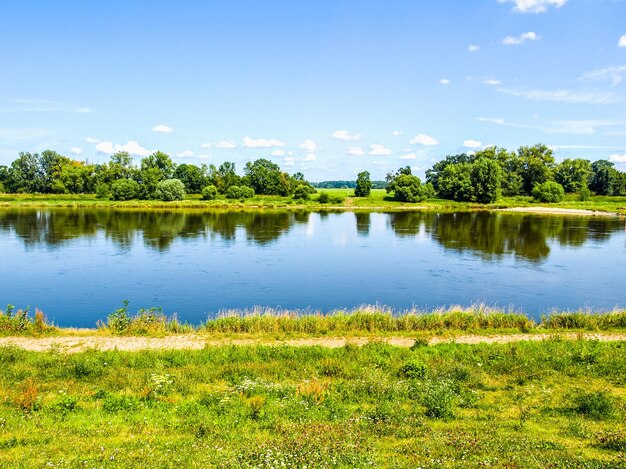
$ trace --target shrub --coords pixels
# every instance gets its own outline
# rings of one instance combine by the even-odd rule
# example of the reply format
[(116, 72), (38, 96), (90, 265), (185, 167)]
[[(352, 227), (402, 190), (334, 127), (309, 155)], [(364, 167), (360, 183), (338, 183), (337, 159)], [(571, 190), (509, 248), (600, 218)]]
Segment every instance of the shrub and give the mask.
[(213, 200), (217, 198), (218, 192), (217, 188), (213, 185), (212, 184), (207, 186), (202, 189), (202, 200)]
[(329, 202), (331, 203), (340, 204), (344, 202), (346, 198), (340, 195), (335, 195), (331, 197), (330, 198)]
[(583, 184), (580, 189), (579, 192), (578, 200), (581, 201), (585, 201), (589, 199), (591, 195), (590, 189), (589, 188), (587, 184)]
[(405, 363), (400, 369), (399, 374), (403, 377), (410, 379), (422, 379), (426, 377), (427, 369), (425, 364), (418, 361), (412, 360)]
[(573, 397), (574, 410), (580, 414), (597, 420), (610, 417), (614, 411), (614, 405), (612, 400), (606, 391), (598, 391), (586, 392), (582, 391)]
[(454, 416), (455, 395), (454, 388), (451, 382), (444, 380), (442, 381), (428, 381), (423, 390), (421, 401), (426, 408), (426, 415), (433, 418), (440, 419), (448, 419)]
[(293, 198), (296, 199), (301, 199), (306, 200), (310, 199), (311, 190), (310, 186), (309, 186), (301, 184), (295, 188)]
[(130, 179), (119, 179), (112, 184), (111, 189), (111, 195), (114, 201), (115, 200), (121, 201), (135, 199), (139, 195), (140, 187), (137, 181)]
[(157, 185), (155, 194), (157, 199), (164, 201), (168, 201), (183, 200), (185, 196), (185, 187), (183, 183), (178, 179), (167, 179), (160, 182)]
[(254, 193), (253, 189), (247, 186), (239, 186), (233, 185), (228, 188), (226, 192), (226, 197), (229, 199), (242, 199), (254, 197)]
[(127, 331), (129, 327), (131, 322), (131, 318), (128, 312), (128, 300), (124, 300), (122, 307), (117, 309), (110, 314), (107, 318), (107, 326), (112, 332), (117, 333), (122, 333)]
[(535, 199), (541, 202), (550, 203), (554, 203), (559, 202), (563, 199), (564, 195), (564, 189), (560, 184), (553, 181), (548, 181), (541, 184), (537, 184), (533, 189), (532, 194)]
[(328, 193), (326, 192), (321, 192), (317, 199), (320, 204), (324, 204), (329, 203), (330, 197)]
[(109, 185), (107, 184), (98, 184), (96, 188), (96, 197), (100, 199), (108, 199), (111, 195), (111, 189)]

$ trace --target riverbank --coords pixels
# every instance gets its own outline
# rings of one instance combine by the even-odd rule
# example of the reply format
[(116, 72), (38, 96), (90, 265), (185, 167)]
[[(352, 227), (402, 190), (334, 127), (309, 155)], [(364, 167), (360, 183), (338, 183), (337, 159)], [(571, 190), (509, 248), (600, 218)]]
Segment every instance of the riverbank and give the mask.
[[(69, 208), (162, 209), (190, 209), (205, 210), (228, 209), (270, 210), (274, 209), (289, 210), (426, 210), (459, 211), (511, 209), (526, 209), (540, 213), (562, 210), (568, 210), (567, 214), (578, 214), (577, 210), (584, 210), (580, 214), (586, 215), (597, 212), (602, 212), (626, 215), (626, 197), (593, 196), (586, 201), (579, 201), (576, 195), (567, 195), (563, 201), (555, 204), (539, 204), (530, 197), (503, 197), (493, 204), (463, 203), (440, 199), (432, 199), (416, 204), (397, 202), (382, 189), (372, 191), (369, 197), (358, 198), (353, 196), (353, 189), (321, 189), (309, 200), (296, 200), (287, 197), (267, 196), (258, 196), (243, 200), (218, 199), (210, 201), (202, 201), (199, 195), (189, 195), (184, 201), (167, 202), (147, 200), (115, 201), (97, 198), (93, 195), (44, 195), (22, 194), (0, 194), (0, 208), (46, 208), (50, 207)], [(331, 202), (322, 204), (316, 200), (322, 192), (329, 194)]]
[(29, 352), (14, 346), (0, 346), (0, 467), (384, 467), (623, 467), (626, 444), (623, 422), (626, 415), (626, 349), (623, 342), (567, 339), (553, 336), (545, 340), (508, 343), (441, 343), (427, 346), (421, 341), (408, 348), (374, 340), (355, 346), (351, 343), (333, 348), (315, 345), (208, 345), (199, 350), (85, 351), (66, 355), (55, 348), (42, 352)]

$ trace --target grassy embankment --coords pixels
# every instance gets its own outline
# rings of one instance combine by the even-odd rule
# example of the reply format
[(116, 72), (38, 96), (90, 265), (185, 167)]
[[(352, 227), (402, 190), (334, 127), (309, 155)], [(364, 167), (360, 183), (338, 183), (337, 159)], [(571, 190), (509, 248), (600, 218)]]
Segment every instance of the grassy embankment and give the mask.
[(373, 341), (364, 347), (347, 346), (339, 348), (243, 346), (208, 347), (199, 351), (87, 352), (69, 355), (56, 352), (29, 352), (13, 347), (0, 347), (0, 467), (495, 467), (624, 467), (626, 454), (626, 389), (626, 342), (566, 341), (555, 339), (539, 342), (487, 345), (446, 344), (428, 347), (399, 348)]
[[(415, 204), (396, 202), (383, 190), (372, 190), (370, 197), (360, 198), (352, 197), (353, 189), (321, 189), (308, 201), (275, 196), (257, 196), (243, 201), (221, 198), (211, 201), (202, 201), (199, 195), (189, 195), (184, 201), (170, 202), (136, 200), (124, 202), (98, 199), (93, 195), (44, 195), (22, 194), (0, 194), (0, 207), (69, 207), (100, 208), (195, 208), (199, 209), (216, 208), (256, 208), (329, 209), (406, 209), (471, 210), (483, 210), (518, 207), (546, 207), (572, 209), (582, 209), (626, 214), (626, 197), (593, 196), (588, 201), (579, 201), (576, 195), (567, 195), (562, 202), (553, 204), (535, 203), (531, 197), (505, 197), (492, 204), (461, 203), (448, 200), (433, 199)], [(321, 204), (316, 200), (323, 191), (330, 195), (331, 203)]]

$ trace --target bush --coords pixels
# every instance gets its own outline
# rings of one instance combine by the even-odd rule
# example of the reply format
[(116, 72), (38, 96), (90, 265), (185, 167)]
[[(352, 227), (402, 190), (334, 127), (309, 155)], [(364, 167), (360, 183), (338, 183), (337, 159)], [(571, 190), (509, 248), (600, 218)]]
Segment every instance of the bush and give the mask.
[(202, 189), (202, 200), (213, 200), (217, 198), (218, 192), (216, 186), (212, 185), (208, 185)]
[(137, 181), (130, 179), (119, 179), (112, 184), (111, 189), (111, 196), (113, 200), (117, 200), (121, 201), (135, 199), (139, 195), (140, 187)]
[(228, 188), (226, 192), (226, 198), (231, 199), (241, 199), (250, 198), (254, 196), (254, 190), (247, 186), (239, 186), (233, 185)]
[(591, 195), (590, 188), (586, 185), (588, 184), (583, 184), (580, 189), (579, 194), (578, 200), (581, 201), (585, 201), (589, 199)]
[(537, 184), (533, 189), (532, 194), (535, 199), (541, 202), (550, 203), (554, 203), (559, 202), (563, 199), (564, 195), (564, 189), (560, 184), (553, 181), (548, 181), (541, 184)]
[(610, 417), (614, 411), (614, 406), (611, 397), (604, 391), (598, 391), (586, 392), (582, 391), (573, 397), (574, 410), (578, 413), (594, 419), (602, 419)]
[(183, 200), (185, 196), (185, 187), (183, 183), (178, 179), (167, 179), (162, 181), (157, 184), (155, 195), (158, 200), (167, 201)]
[(111, 195), (111, 189), (109, 185), (107, 184), (98, 184), (96, 188), (96, 198), (103, 199), (108, 199)]
[(426, 377), (427, 369), (426, 365), (418, 361), (412, 360), (407, 362), (401, 367), (399, 372), (401, 376), (410, 379), (422, 379)]
[(329, 203), (330, 198), (328, 193), (326, 192), (322, 192), (318, 197), (317, 201), (321, 204), (324, 204)]
[(426, 415), (433, 418), (442, 419), (448, 419), (454, 416), (455, 393), (451, 382), (445, 381), (428, 381), (423, 391), (421, 402), (426, 408)]
[(298, 199), (309, 200), (310, 198), (311, 190), (310, 186), (305, 185), (301, 184), (302, 185), (299, 185), (295, 188), (293, 197), (294, 199)]

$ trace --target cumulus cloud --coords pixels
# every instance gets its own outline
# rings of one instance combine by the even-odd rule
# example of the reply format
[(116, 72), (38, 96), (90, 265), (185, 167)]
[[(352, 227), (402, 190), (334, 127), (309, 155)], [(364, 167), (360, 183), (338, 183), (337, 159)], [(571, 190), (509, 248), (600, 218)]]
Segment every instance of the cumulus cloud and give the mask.
[(100, 140), (96, 138), (91, 137), (87, 137), (85, 140), (87, 143), (96, 144), (100, 142)]
[(272, 156), (281, 157), (285, 155), (285, 152), (282, 150), (278, 149), (271, 152), (271, 154)]
[(393, 136), (399, 136), (403, 133), (401, 131), (395, 130), (392, 132)]
[(184, 158), (189, 158), (194, 157), (194, 152), (190, 150), (186, 150), (182, 152), (176, 154), (177, 157)]
[(499, 92), (521, 97), (528, 100), (536, 101), (559, 102), (575, 104), (604, 104), (614, 102), (616, 99), (615, 95), (609, 92), (583, 91), (575, 91), (567, 89), (557, 90), (534, 90), (520, 91), (501, 88)]
[(437, 145), (440, 143), (436, 139), (430, 136), (421, 133), (419, 134), (409, 140), (409, 144), (415, 145), (416, 144), (428, 146), (432, 146)]
[(448, 79), (443, 78), (439, 81), (440, 83), (441, 84), (447, 85), (451, 83), (452, 82)]
[(392, 153), (391, 149), (387, 148), (383, 145), (379, 144), (371, 144), (370, 147), (369, 155), (378, 156), (384, 156), (388, 155)]
[(308, 153), (303, 159), (303, 161), (316, 161), (316, 155), (312, 153)]
[(212, 143), (208, 142), (201, 144), (201, 148), (210, 148), (212, 147)]
[(482, 82), (485, 84), (491, 86), (496, 86), (501, 84), (501, 81), (496, 79), (486, 79)]
[(285, 142), (275, 139), (264, 139), (266, 138), (253, 139), (246, 136), (243, 140), (243, 146), (247, 148), (263, 148), (280, 147), (285, 146)]
[(72, 147), (71, 149), (70, 147), (70, 152), (77, 155), (80, 155), (82, 152), (83, 151), (82, 148), (78, 147)]
[(622, 164), (626, 163), (626, 153), (622, 154), (614, 154), (609, 157), (609, 159), (610, 161), (615, 163)]
[(516, 37), (511, 36), (507, 36), (501, 41), (505, 45), (518, 45), (523, 43), (527, 41), (534, 41), (540, 38), (535, 32), (526, 32)]
[(364, 150), (360, 147), (350, 147), (347, 152), (348, 155), (356, 156), (360, 156), (364, 155)]
[(155, 125), (152, 129), (152, 131), (159, 133), (171, 133), (173, 130), (173, 128), (163, 124), (157, 124), (159, 125)]
[(567, 0), (498, 0), (499, 3), (515, 3), (514, 11), (522, 13), (542, 13), (547, 11), (548, 7), (552, 6), (559, 8), (566, 4)]
[(283, 161), (284, 161), (285, 166), (293, 166), (295, 162), (295, 158), (293, 157), (288, 156), (286, 157), (285, 157)]
[(401, 155), (399, 158), (401, 159), (408, 160), (412, 159), (416, 159), (416, 155), (413, 153), (406, 153), (408, 154)]
[(299, 148), (306, 151), (307, 152), (312, 152), (316, 151), (317, 147), (316, 143), (313, 141), (309, 139), (308, 139), (303, 142), (303, 143), (299, 145)]
[(130, 141), (123, 145), (119, 144), (114, 144), (109, 141), (100, 141), (95, 147), (97, 151), (104, 154), (111, 155), (115, 153), (123, 151), (129, 153), (130, 155), (144, 157), (149, 155), (152, 151), (146, 149), (140, 145), (135, 141)]
[(471, 139), (468, 139), (463, 142), (462, 146), (466, 148), (480, 148), (482, 145), (483, 144), (479, 141)]
[(339, 140), (348, 141), (357, 141), (361, 139), (361, 134), (351, 134), (346, 130), (339, 130), (332, 133), (332, 137)]
[(618, 47), (626, 48), (626, 34), (625, 34), (621, 36), (618, 41)]
[(477, 52), (480, 48), (480, 46), (478, 45), (470, 44), (467, 49), (470, 52)]
[(217, 143), (215, 147), (219, 149), (232, 149), (237, 147), (237, 145), (234, 141), (230, 140), (223, 140), (218, 143)]

